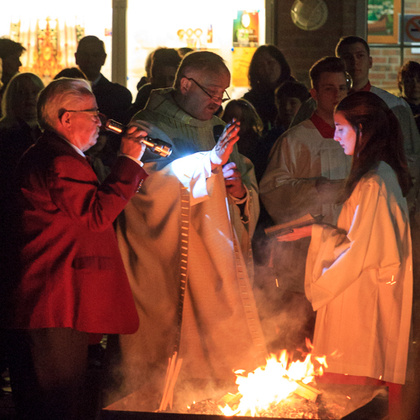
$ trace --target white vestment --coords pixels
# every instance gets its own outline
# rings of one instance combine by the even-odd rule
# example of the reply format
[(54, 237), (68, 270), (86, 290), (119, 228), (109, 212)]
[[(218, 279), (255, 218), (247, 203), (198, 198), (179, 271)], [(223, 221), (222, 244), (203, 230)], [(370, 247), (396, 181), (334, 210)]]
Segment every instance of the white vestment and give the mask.
[[(338, 197), (331, 197), (328, 202), (318, 191), (317, 184), (322, 177), (330, 181), (335, 181), (343, 183), (349, 172), (352, 159), (345, 155), (339, 143), (330, 138), (324, 138), (311, 120), (306, 120), (285, 132), (277, 141), (271, 151), (268, 165), (260, 184), (260, 195), (262, 202), (273, 220), (277, 224), (296, 219), (308, 213), (314, 215), (323, 215), (323, 221), (335, 224), (340, 209), (336, 204)], [(275, 243), (276, 248), (274, 265), (278, 267), (277, 272), (279, 287), (292, 291), (304, 293), (304, 268), (309, 240), (304, 239), (299, 241)]]
[(146, 121), (151, 124), (150, 136), (159, 138), (171, 144), (174, 152), (167, 158), (159, 158), (149, 153), (144, 157), (146, 171), (149, 175), (139, 192), (126, 207), (117, 224), (117, 234), (121, 251), (140, 318), (140, 328), (134, 335), (120, 336), (122, 358), (121, 365), (127, 393), (140, 387), (162, 389), (168, 359), (176, 348), (183, 361), (180, 378), (212, 380), (234, 380), (234, 369), (252, 370), (265, 362), (266, 349), (247, 268), (251, 267), (250, 241), (259, 212), (257, 187), (252, 164), (235, 150), (230, 159), (236, 162), (247, 190), (247, 198), (242, 215), (239, 207), (227, 193), (221, 167), (212, 173), (209, 151), (215, 146), (214, 127), (223, 129), (223, 123), (217, 116), (206, 122), (193, 118), (178, 107), (172, 97), (172, 89), (153, 91), (145, 110), (139, 112), (133, 119)]
[(341, 230), (314, 224), (307, 262), (305, 284), (306, 294), (317, 313), (314, 341), (314, 352), (318, 355), (327, 355), (328, 372), (369, 377), (391, 382), (403, 384), (405, 380), (412, 304), (412, 256), (408, 210), (394, 171), (385, 162), (380, 162), (377, 168), (371, 171), (361, 179), (348, 199), (344, 204), (337, 225)]
[(382, 89), (375, 86), (371, 86), (370, 91), (380, 97), (388, 106), (393, 112), (399, 121), (403, 135), (404, 143), (404, 147), (408, 160), (420, 156), (420, 133), (419, 133), (409, 104), (402, 98), (396, 96)]

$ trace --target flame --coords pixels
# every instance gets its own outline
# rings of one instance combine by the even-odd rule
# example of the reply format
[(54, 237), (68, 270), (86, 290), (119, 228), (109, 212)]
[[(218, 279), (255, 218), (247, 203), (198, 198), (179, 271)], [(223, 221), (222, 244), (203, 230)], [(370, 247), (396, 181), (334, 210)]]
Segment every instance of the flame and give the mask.
[(220, 402), (219, 408), (225, 416), (241, 415), (242, 416), (256, 416), (273, 406), (278, 404), (299, 388), (299, 383), (308, 384), (314, 380), (315, 376), (321, 376), (323, 373), (323, 368), (328, 366), (325, 357), (315, 357), (310, 354), (303, 355), (305, 360), (290, 361), (290, 356), (286, 350), (282, 350), (279, 356), (272, 354), (267, 358), (266, 365), (258, 368), (254, 371), (248, 374), (241, 370), (234, 372), (237, 376), (236, 383), (238, 386), (238, 393), (234, 395), (230, 394)]

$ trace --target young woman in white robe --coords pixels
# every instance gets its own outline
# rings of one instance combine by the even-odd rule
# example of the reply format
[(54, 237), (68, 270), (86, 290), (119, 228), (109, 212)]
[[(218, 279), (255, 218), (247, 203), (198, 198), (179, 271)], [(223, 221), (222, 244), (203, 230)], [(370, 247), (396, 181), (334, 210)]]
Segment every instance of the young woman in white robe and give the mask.
[(412, 256), (408, 210), (405, 197), (411, 185), (404, 153), (402, 136), (398, 121), (385, 103), (377, 96), (369, 92), (357, 92), (343, 99), (336, 108), (334, 119), (336, 128), (334, 138), (343, 147), (345, 154), (353, 156), (351, 171), (346, 184), (341, 212), (336, 227), (317, 225), (296, 229), (290, 234), (278, 238), (279, 241), (292, 240), (312, 235), (306, 266), (305, 292), (317, 314), (314, 338), (314, 354), (327, 356), (326, 377), (336, 383), (371, 384), (388, 385), (390, 416), (396, 418), (394, 413), (401, 412), (401, 384), (405, 383), (411, 317), (413, 280), (412, 275)]

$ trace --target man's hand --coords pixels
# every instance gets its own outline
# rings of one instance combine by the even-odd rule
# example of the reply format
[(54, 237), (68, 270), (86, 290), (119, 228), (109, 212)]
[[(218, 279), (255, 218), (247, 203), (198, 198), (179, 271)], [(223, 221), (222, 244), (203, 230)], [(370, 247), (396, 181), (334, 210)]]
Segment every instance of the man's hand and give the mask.
[(147, 146), (141, 143), (142, 139), (148, 135), (146, 131), (134, 124), (128, 127), (122, 138), (120, 150), (121, 153), (129, 156), (135, 159), (140, 160), (143, 155)]
[(233, 146), (239, 139), (238, 135), (240, 128), (240, 122), (234, 119), (231, 124), (228, 124), (225, 128), (216, 145), (212, 150), (210, 158), (212, 163), (212, 169), (220, 165), (224, 165), (228, 160), (233, 150)]
[(245, 197), (246, 193), (246, 189), (242, 182), (241, 175), (236, 166), (235, 162), (230, 162), (223, 166), (223, 174), (225, 179), (225, 183), (227, 192), (237, 199), (241, 199)]

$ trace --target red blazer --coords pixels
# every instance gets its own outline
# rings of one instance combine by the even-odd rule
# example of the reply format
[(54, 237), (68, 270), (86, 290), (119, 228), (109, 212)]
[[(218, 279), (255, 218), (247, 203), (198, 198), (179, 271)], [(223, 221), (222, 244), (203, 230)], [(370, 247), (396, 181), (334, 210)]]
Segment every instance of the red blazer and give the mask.
[(16, 234), (19, 240), (20, 271), (12, 301), (13, 313), (11, 327), (29, 329), (55, 327), (67, 327), (91, 333), (134, 333), (138, 327), (138, 319), (131, 291), (119, 251), (112, 223), (147, 176), (146, 171), (128, 157), (119, 157), (109, 176), (101, 185), (86, 159), (80, 155), (67, 143), (54, 133), (47, 132), (24, 155), (17, 169), (17, 197), (18, 221)]

